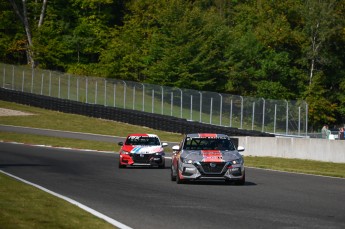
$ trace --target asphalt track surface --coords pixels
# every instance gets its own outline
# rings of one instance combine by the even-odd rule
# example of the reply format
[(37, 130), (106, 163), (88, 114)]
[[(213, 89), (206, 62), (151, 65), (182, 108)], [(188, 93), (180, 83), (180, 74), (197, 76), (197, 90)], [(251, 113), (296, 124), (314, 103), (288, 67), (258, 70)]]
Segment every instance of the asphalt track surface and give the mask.
[(345, 228), (345, 179), (287, 173), (257, 169), (247, 168), (247, 181), (244, 186), (226, 185), (222, 182), (205, 182), (180, 184), (170, 181), (169, 159), (165, 169), (136, 168), (118, 169), (118, 154), (42, 147), (5, 143), (0, 143), (0, 169), (6, 172), (41, 186), (79, 202), (132, 228), (246, 228)]

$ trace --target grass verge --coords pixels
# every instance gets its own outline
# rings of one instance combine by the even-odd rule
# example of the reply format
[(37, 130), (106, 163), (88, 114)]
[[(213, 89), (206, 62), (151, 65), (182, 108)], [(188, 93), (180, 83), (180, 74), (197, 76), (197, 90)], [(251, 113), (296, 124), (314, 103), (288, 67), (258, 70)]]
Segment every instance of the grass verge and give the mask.
[(87, 212), (82, 210), (78, 207), (47, 193), (29, 185), (24, 184), (12, 178), (0, 173), (0, 224), (2, 229), (19, 229), (23, 228), (44, 229), (48, 228), (52, 229), (63, 228), (69, 229), (76, 228), (90, 229), (97, 228), (114, 228), (114, 226), (94, 216)]

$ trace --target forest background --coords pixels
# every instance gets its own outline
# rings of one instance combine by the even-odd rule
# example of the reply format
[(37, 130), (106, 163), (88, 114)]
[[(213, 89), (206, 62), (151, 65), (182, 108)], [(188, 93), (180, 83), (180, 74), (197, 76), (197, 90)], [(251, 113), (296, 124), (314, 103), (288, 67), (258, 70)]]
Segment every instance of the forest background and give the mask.
[(338, 126), (345, 124), (345, 1), (339, 0), (168, 0), (0, 0), (0, 62), (17, 65), (30, 65), (35, 68), (55, 70), (80, 75), (113, 78), (180, 88), (208, 91), (269, 99), (305, 100), (309, 107), (309, 129), (314, 130), (320, 129), (323, 124)]

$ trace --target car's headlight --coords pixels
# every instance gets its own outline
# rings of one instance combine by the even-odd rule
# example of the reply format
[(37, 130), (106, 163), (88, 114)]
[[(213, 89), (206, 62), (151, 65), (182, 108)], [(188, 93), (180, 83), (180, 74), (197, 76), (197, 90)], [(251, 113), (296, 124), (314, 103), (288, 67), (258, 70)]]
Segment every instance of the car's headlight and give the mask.
[(243, 163), (243, 160), (240, 158), (236, 159), (231, 161), (232, 165), (241, 164)]
[(180, 158), (183, 163), (188, 164), (192, 164), (195, 162), (193, 160), (184, 158), (180, 157), (182, 158)]
[(131, 153), (123, 150), (122, 149), (121, 154), (124, 154), (129, 155)]

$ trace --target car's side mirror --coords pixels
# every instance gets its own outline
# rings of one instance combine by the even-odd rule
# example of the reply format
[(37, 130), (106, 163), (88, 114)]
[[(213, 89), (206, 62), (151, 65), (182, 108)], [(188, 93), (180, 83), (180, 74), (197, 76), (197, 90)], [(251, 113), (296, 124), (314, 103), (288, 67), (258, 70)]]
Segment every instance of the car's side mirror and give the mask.
[(180, 146), (178, 145), (176, 145), (172, 147), (173, 152), (176, 153), (176, 152), (180, 151)]
[(240, 152), (244, 151), (246, 149), (242, 146), (238, 146), (237, 150)]
[(123, 146), (123, 142), (118, 142), (119, 147), (120, 146)]
[(164, 142), (162, 143), (162, 147), (164, 147), (168, 146), (168, 143)]

